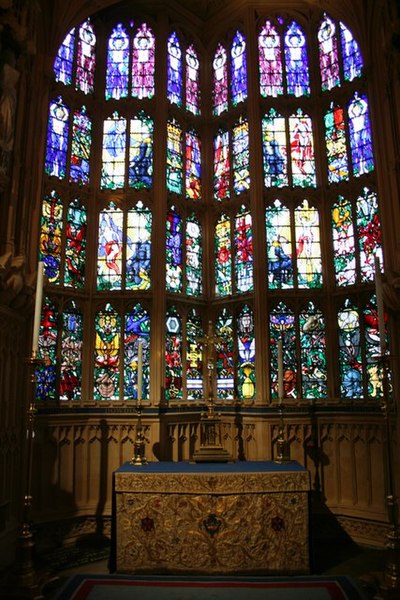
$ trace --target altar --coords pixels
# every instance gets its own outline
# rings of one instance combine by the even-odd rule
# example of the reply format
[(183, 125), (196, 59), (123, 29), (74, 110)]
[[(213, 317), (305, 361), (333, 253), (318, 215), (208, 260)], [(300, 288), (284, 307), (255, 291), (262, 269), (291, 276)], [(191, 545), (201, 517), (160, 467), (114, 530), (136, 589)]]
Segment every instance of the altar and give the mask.
[(126, 463), (113, 473), (113, 528), (110, 570), (121, 573), (221, 574), (309, 574), (309, 502), (310, 480), (309, 472), (294, 460), (282, 465), (267, 460), (231, 463), (201, 464), (174, 462), (154, 462), (139, 466)]

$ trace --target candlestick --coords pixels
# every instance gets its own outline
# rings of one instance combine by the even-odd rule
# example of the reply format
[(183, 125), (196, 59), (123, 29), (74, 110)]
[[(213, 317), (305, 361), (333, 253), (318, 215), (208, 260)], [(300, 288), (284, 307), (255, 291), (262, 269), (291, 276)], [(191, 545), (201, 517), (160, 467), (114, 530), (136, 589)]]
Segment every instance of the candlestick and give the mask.
[(38, 350), (38, 345), (40, 326), (41, 315), (42, 305), (43, 287), (44, 265), (43, 261), (38, 263), (35, 305), (34, 321), (33, 330), (32, 352), (32, 356), (36, 357)]
[(138, 346), (138, 352), (137, 375), (137, 402), (140, 403), (142, 398), (142, 391), (143, 369), (143, 345), (142, 341), (139, 341)]
[(282, 402), (284, 394), (283, 379), (283, 344), (282, 339), (279, 339), (278, 342), (277, 346), (278, 356), (278, 392), (279, 400)]
[(378, 322), (378, 326), (380, 345), (380, 351), (382, 355), (385, 354), (386, 350), (385, 322), (384, 317), (384, 307), (381, 275), (380, 262), (379, 257), (375, 255), (375, 280), (376, 298), (377, 304)]

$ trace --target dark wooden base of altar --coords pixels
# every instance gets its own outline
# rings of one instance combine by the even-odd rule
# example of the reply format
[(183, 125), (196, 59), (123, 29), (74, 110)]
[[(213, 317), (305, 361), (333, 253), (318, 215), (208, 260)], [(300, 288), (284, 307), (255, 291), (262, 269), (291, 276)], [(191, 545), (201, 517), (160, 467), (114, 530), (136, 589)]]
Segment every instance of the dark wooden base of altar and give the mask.
[(114, 472), (113, 509), (114, 528), (110, 569), (119, 573), (221, 574), (309, 574), (309, 501), (310, 479), (309, 472), (294, 461), (284, 465), (262, 461), (221, 464), (205, 464), (158, 462), (136, 467), (128, 463)]

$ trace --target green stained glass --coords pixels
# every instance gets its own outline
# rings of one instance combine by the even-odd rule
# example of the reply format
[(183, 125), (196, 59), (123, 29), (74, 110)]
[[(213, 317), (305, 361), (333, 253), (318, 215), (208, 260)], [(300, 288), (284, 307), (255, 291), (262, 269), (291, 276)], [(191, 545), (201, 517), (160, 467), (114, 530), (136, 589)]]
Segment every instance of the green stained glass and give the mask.
[(360, 273), (362, 282), (373, 281), (375, 270), (374, 265), (376, 256), (380, 257), (382, 264), (382, 238), (380, 217), (377, 196), (375, 192), (365, 187), (361, 195), (358, 197), (356, 205), (357, 215), (357, 225), (359, 246), (360, 262)]
[(327, 373), (326, 356), (325, 321), (321, 311), (317, 310), (313, 302), (309, 302), (306, 311), (301, 312), (299, 317), (300, 329), (301, 363), (302, 385), (302, 398), (318, 399), (327, 397)]
[(145, 290), (150, 288), (151, 280), (150, 276), (151, 262), (151, 244), (152, 222), (152, 212), (139, 201), (134, 208), (128, 212), (127, 227), (126, 252), (126, 289), (135, 290)]
[(232, 294), (232, 263), (231, 240), (231, 225), (230, 218), (226, 215), (222, 214), (215, 227), (215, 292), (217, 296), (226, 296)]
[(309, 205), (308, 201), (304, 200), (301, 206), (297, 207), (295, 211), (296, 252), (297, 258), (298, 284), (298, 288), (318, 288), (322, 287), (322, 268), (320, 238), (319, 215), (317, 210), (313, 207)]
[(82, 367), (83, 326), (83, 317), (75, 302), (71, 300), (64, 309), (62, 315), (61, 357), (60, 378), (60, 400), (70, 400), (77, 401), (81, 399)]
[(182, 320), (174, 305), (168, 309), (166, 317), (166, 336), (165, 359), (165, 400), (181, 400), (183, 396), (182, 383), (182, 371), (183, 367), (182, 360)]
[(347, 299), (343, 307), (338, 313), (339, 358), (340, 381), (341, 381), (340, 389), (342, 397), (353, 399), (358, 398), (363, 398), (363, 380), (362, 357), (360, 339), (360, 323), (359, 310)]
[(216, 353), (216, 364), (215, 368), (217, 377), (217, 398), (220, 400), (226, 400), (233, 399), (235, 394), (234, 364), (233, 359), (234, 348), (233, 333), (233, 318), (231, 313), (228, 309), (224, 308), (220, 312), (216, 320), (215, 327), (215, 332), (218, 337), (222, 338), (222, 342)]
[(333, 204), (331, 212), (332, 220), (332, 233), (334, 253), (333, 258), (334, 262), (336, 283), (340, 286), (351, 285), (356, 282), (356, 270), (355, 247), (354, 230), (352, 212), (352, 207), (351, 202), (339, 195), (337, 202)]
[(237, 291), (242, 292), (247, 292), (253, 290), (253, 248), (252, 225), (252, 220), (250, 212), (245, 206), (242, 206), (239, 213), (236, 215), (234, 236), (235, 246), (235, 278)]
[(275, 200), (272, 206), (267, 207), (265, 212), (266, 218), (267, 257), (268, 265), (268, 285), (269, 289), (276, 289), (293, 288), (293, 267), (291, 229), (291, 221), (289, 209), (283, 206), (279, 200)]
[(254, 327), (253, 310), (246, 304), (240, 312), (237, 321), (238, 349), (238, 367), (237, 371), (238, 393), (238, 397), (243, 400), (250, 400), (255, 398), (255, 344)]
[(136, 189), (151, 188), (153, 181), (153, 120), (141, 111), (136, 118), (130, 120), (130, 137), (129, 160), (129, 187)]
[(198, 400), (202, 399), (204, 395), (203, 386), (203, 357), (201, 345), (199, 340), (203, 335), (203, 331), (200, 318), (196, 309), (189, 310), (186, 326), (186, 378), (187, 396), (188, 400)]
[(383, 366), (382, 362), (376, 358), (380, 355), (380, 340), (377, 303), (375, 294), (367, 304), (364, 310), (364, 321), (366, 348), (365, 348), (367, 379), (368, 397), (376, 399), (382, 398), (384, 393), (383, 386)]
[(197, 296), (201, 295), (203, 290), (202, 277), (202, 228), (199, 221), (196, 216), (193, 214), (188, 217), (186, 225), (186, 294), (193, 296)]
[(269, 334), (271, 358), (271, 391), (272, 397), (276, 399), (279, 397), (278, 380), (278, 341), (282, 339), (283, 387), (283, 398), (290, 398), (294, 399), (298, 397), (298, 377), (296, 351), (296, 336), (295, 317), (293, 312), (281, 301), (277, 307), (272, 310), (270, 314), (270, 326)]
[(79, 288), (83, 288), (85, 280), (86, 246), (87, 211), (79, 199), (75, 199), (69, 204), (67, 216), (66, 229), (65, 260), (65, 264), (64, 285)]
[(178, 194), (182, 194), (183, 172), (182, 141), (182, 129), (174, 120), (167, 123), (167, 172), (166, 170), (167, 187), (169, 191)]
[(120, 363), (121, 321), (119, 314), (113, 308), (110, 304), (107, 304), (104, 309), (98, 312), (95, 319), (95, 346), (94, 359), (95, 363), (94, 370), (94, 400), (119, 400)]
[(249, 154), (249, 132), (247, 120), (240, 118), (238, 124), (233, 128), (232, 141), (233, 146), (232, 150), (233, 164), (233, 187), (236, 194), (242, 193), (250, 188)]

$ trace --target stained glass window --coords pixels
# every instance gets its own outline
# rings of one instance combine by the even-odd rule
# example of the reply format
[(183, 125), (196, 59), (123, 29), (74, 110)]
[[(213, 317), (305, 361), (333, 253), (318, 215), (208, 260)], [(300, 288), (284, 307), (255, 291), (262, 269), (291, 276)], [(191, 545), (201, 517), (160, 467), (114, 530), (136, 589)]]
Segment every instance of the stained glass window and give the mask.
[[(378, 315), (378, 309), (375, 295), (367, 303), (364, 309), (364, 320), (366, 347), (367, 386), (367, 395), (371, 398), (382, 398), (384, 392), (383, 387), (383, 365), (377, 358), (380, 354), (380, 339)], [(385, 329), (385, 338), (386, 336), (386, 327)]]
[(239, 31), (237, 31), (232, 41), (231, 54), (231, 94), (233, 107), (247, 99), (247, 69), (246, 46), (246, 42), (243, 34)]
[(337, 201), (333, 204), (331, 212), (332, 218), (332, 228), (333, 248), (334, 252), (333, 256), (335, 271), (335, 279), (338, 286), (353, 285), (356, 281), (356, 270), (355, 245), (353, 215), (351, 202), (340, 195)]
[(115, 309), (108, 303), (104, 308), (97, 313), (95, 320), (95, 344), (94, 361), (95, 365), (94, 370), (94, 400), (119, 400), (120, 362), (121, 330), (121, 318)]
[(144, 22), (133, 38), (132, 61), (132, 96), (139, 99), (148, 98), (152, 98), (154, 94), (155, 55), (155, 38), (150, 28)]
[(66, 167), (69, 127), (69, 108), (63, 102), (61, 97), (50, 103), (47, 136), (47, 148), (45, 162), (45, 173), (49, 176), (54, 176), (63, 179), (66, 173)]
[(352, 164), (354, 177), (358, 177), (374, 170), (374, 165), (368, 103), (365, 95), (360, 95), (356, 93), (348, 106), (349, 130)]
[(231, 313), (227, 308), (223, 308), (218, 315), (215, 326), (215, 333), (222, 341), (217, 350), (216, 355), (217, 392), (218, 400), (228, 400), (234, 398), (235, 390), (235, 381), (234, 377), (235, 373), (233, 358), (234, 349), (233, 330), (233, 318)]
[(60, 283), (60, 268), (62, 245), (63, 213), (63, 203), (57, 191), (54, 190), (44, 197), (42, 205), (42, 211), (40, 227), (39, 259), (44, 262), (44, 271), (48, 279), (49, 283)]
[(284, 36), (285, 48), (286, 75), (287, 93), (298, 97), (310, 94), (308, 60), (305, 36), (300, 26), (294, 21), (288, 27)]
[(314, 151), (313, 130), (311, 118), (298, 109), (296, 114), (289, 117), (290, 144), (291, 152), (292, 180), (293, 185), (303, 187), (312, 186), (316, 186), (316, 179)]
[(319, 214), (317, 209), (309, 205), (308, 201), (304, 200), (302, 204), (295, 209), (296, 254), (297, 260), (298, 284), (299, 288), (318, 288), (322, 287), (322, 268), (320, 238)]
[(281, 50), (281, 44), (280, 35), (270, 21), (266, 21), (258, 37), (259, 66), (260, 80), (260, 92), (263, 97), (277, 97), (283, 94), (283, 72)]
[(296, 336), (295, 317), (293, 312), (281, 301), (277, 307), (272, 310), (270, 316), (270, 333), (269, 331), (272, 370), (271, 377), (271, 390), (272, 398), (279, 398), (278, 373), (278, 340), (282, 340), (283, 384), (283, 398), (294, 399), (298, 397), (298, 375), (296, 355)]
[(235, 278), (237, 291), (242, 292), (247, 292), (253, 290), (253, 248), (252, 225), (252, 218), (249, 210), (243, 205), (235, 219), (234, 241), (235, 245)]
[(129, 187), (137, 189), (152, 187), (153, 170), (153, 120), (142, 111), (136, 117), (130, 120), (130, 137), (129, 160)]
[(182, 233), (182, 219), (173, 207), (168, 212), (167, 217), (166, 240), (166, 290), (174, 292), (182, 292), (182, 286), (183, 272), (182, 251), (183, 242)]
[(78, 198), (69, 203), (66, 224), (65, 256), (64, 279), (64, 285), (80, 289), (84, 286), (85, 280), (86, 246), (87, 210)]
[(323, 91), (330, 90), (340, 84), (339, 66), (336, 29), (336, 24), (325, 14), (318, 31), (319, 51), (319, 58), (321, 78), (322, 88)]
[(90, 156), (92, 137), (92, 119), (86, 115), (86, 107), (82, 107), (80, 111), (75, 111), (73, 115), (72, 135), (71, 144), (70, 173), (70, 182), (86, 185), (89, 183), (90, 161)]
[(188, 217), (186, 224), (186, 293), (189, 295), (196, 296), (201, 295), (203, 289), (202, 278), (202, 260), (203, 256), (202, 251), (202, 227), (197, 217), (193, 214)]
[(262, 120), (263, 153), (264, 181), (266, 187), (282, 187), (288, 185), (287, 164), (287, 148), (285, 119), (271, 108), (269, 112)]
[(357, 199), (356, 207), (357, 215), (357, 225), (359, 245), (360, 261), (360, 273), (362, 283), (374, 280), (374, 268), (375, 256), (379, 257), (381, 264), (383, 263), (382, 249), (381, 225), (377, 197), (375, 192), (363, 187), (363, 191)]
[(342, 53), (344, 78), (348, 81), (352, 81), (356, 78), (362, 76), (363, 66), (363, 62), (361, 53), (357, 42), (348, 28), (341, 22), (340, 25), (340, 32)]
[(120, 22), (113, 30), (108, 42), (106, 77), (106, 85), (105, 96), (107, 100), (124, 98), (128, 97), (129, 68), (129, 38), (123, 25)]
[(95, 58), (95, 54), (96, 38), (93, 27), (89, 19), (79, 27), (78, 32), (77, 60), (76, 77), (75, 88), (86, 94), (91, 94), (94, 90), (94, 78), (96, 61)]
[(139, 302), (125, 315), (124, 352), (124, 397), (129, 400), (137, 400), (138, 396), (138, 355), (139, 343), (142, 343), (142, 378), (141, 399), (148, 399), (150, 391), (150, 317), (148, 312)]
[(166, 319), (166, 336), (165, 359), (165, 400), (179, 400), (183, 398), (182, 381), (182, 371), (183, 367), (182, 358), (182, 320), (174, 305), (168, 309)]
[(128, 211), (126, 245), (126, 289), (135, 290), (145, 290), (150, 288), (151, 280), (151, 244), (152, 222), (152, 214), (150, 209), (146, 208), (140, 200), (134, 208)]
[(231, 239), (231, 222), (229, 216), (222, 214), (218, 220), (215, 229), (215, 292), (217, 296), (226, 296), (232, 294), (232, 262)]
[(193, 45), (190, 45), (186, 52), (186, 109), (194, 115), (200, 115), (201, 93), (199, 79), (199, 59)]
[(329, 183), (337, 183), (341, 181), (347, 181), (349, 177), (345, 127), (344, 118), (344, 112), (342, 108), (332, 103), (330, 109), (324, 114), (325, 130), (326, 150), (328, 165), (328, 179)]
[(168, 51), (167, 58), (168, 62), (167, 71), (167, 97), (170, 102), (180, 107), (182, 106), (182, 52), (179, 40), (176, 33), (173, 31), (168, 40)]
[(340, 392), (342, 397), (355, 399), (363, 397), (363, 389), (362, 380), (363, 376), (360, 328), (360, 317), (358, 308), (347, 299), (338, 313), (339, 356), (340, 383)]
[(187, 400), (200, 400), (204, 398), (203, 379), (203, 355), (201, 345), (199, 340), (203, 335), (201, 320), (196, 309), (192, 308), (188, 313), (186, 327), (186, 376)]
[(126, 119), (120, 117), (116, 111), (112, 117), (104, 121), (103, 134), (102, 164), (101, 181), (101, 187), (110, 189), (123, 188), (125, 180), (125, 166), (126, 144), (126, 132), (127, 124)]
[(72, 75), (74, 58), (75, 44), (75, 28), (72, 28), (66, 36), (57, 53), (54, 64), (54, 71), (55, 81), (61, 82), (65, 85), (70, 85), (72, 82)]
[(97, 289), (102, 290), (122, 289), (122, 262), (123, 240), (123, 212), (112, 203), (110, 203), (109, 207), (103, 210), (99, 216), (98, 245), (97, 272)]
[(279, 200), (275, 200), (272, 206), (266, 207), (266, 229), (267, 251), (268, 273), (268, 287), (271, 289), (293, 288), (293, 262), (292, 241), (290, 211)]
[(228, 109), (228, 87), (227, 64), (227, 54), (225, 48), (220, 44), (219, 44), (215, 53), (213, 64), (213, 88), (212, 92), (213, 98), (213, 114), (218, 116)]
[(254, 327), (253, 310), (246, 304), (240, 312), (237, 321), (238, 347), (238, 371), (237, 375), (238, 385), (238, 397), (243, 400), (252, 400), (255, 396), (255, 342)]
[(186, 165), (185, 169), (186, 175), (186, 197), (195, 200), (200, 200), (202, 195), (201, 184), (201, 144), (198, 135), (192, 130), (186, 132)]
[(56, 396), (56, 377), (58, 326), (58, 313), (55, 305), (49, 297), (44, 297), (42, 305), (38, 344), (38, 356), (44, 361), (44, 365), (37, 368), (35, 373), (36, 389), (36, 399), (41, 402), (54, 401)]
[(322, 312), (316, 308), (313, 302), (309, 302), (306, 311), (302, 311), (299, 316), (300, 330), (301, 359), (302, 393), (303, 398), (317, 399), (327, 397), (327, 369), (326, 356), (325, 321)]
[(250, 188), (249, 154), (249, 132), (247, 120), (241, 118), (238, 123), (233, 129), (233, 146), (232, 150), (233, 162), (233, 187), (236, 194), (242, 193)]
[(175, 120), (173, 120), (167, 123), (167, 168), (166, 172), (167, 182), (167, 187), (169, 191), (174, 192), (178, 194), (182, 194), (183, 167), (182, 146), (182, 130)]
[(60, 380), (60, 400), (66, 400), (73, 401), (80, 400), (81, 396), (82, 362), (83, 330), (83, 319), (82, 315), (74, 301), (70, 301), (63, 309), (62, 316), (61, 355)]
[(230, 195), (230, 159), (229, 136), (229, 132), (220, 130), (214, 139), (214, 175), (213, 179), (214, 187), (214, 198), (217, 200), (229, 199)]

